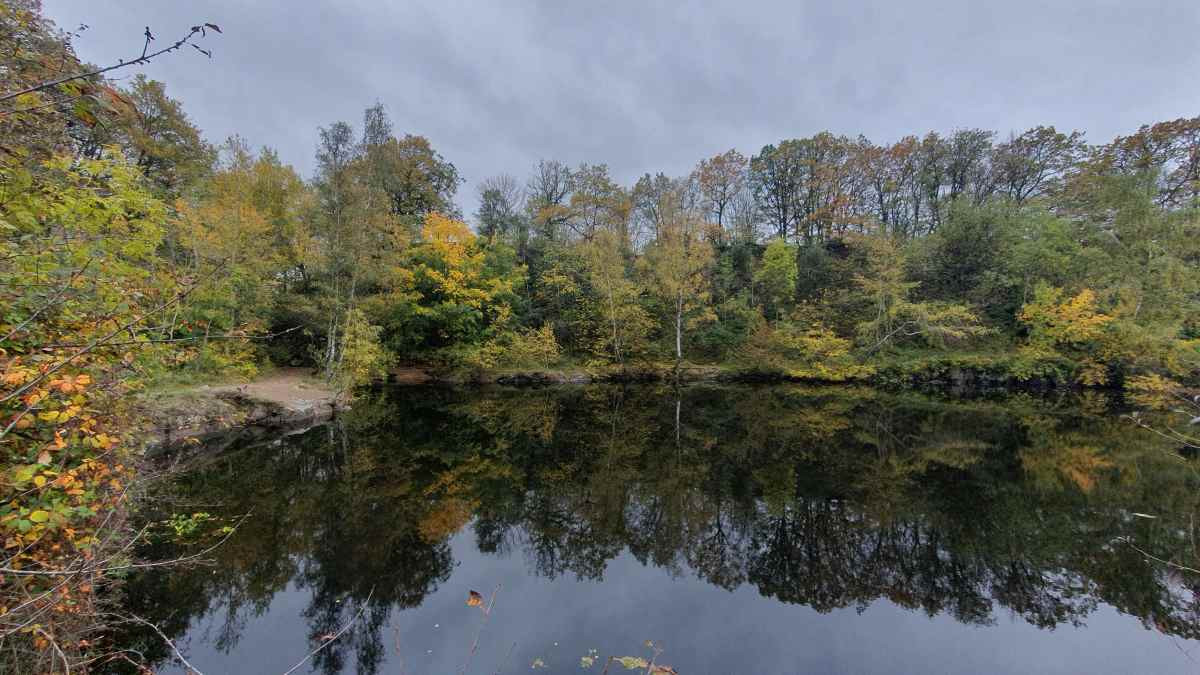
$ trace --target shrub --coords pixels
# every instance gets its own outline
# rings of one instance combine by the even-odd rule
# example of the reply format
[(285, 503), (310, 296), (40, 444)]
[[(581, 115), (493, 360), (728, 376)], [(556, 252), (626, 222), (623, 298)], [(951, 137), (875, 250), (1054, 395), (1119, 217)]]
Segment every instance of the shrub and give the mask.
[(461, 365), (477, 371), (499, 368), (539, 368), (552, 365), (560, 359), (560, 349), (552, 329), (548, 324), (540, 328), (514, 331), (505, 331), (480, 346), (466, 350), (460, 356)]
[(819, 322), (803, 323), (788, 321), (771, 326), (761, 320), (742, 351), (743, 361), (752, 368), (776, 371), (790, 377), (836, 381), (856, 379), (868, 376), (874, 371), (871, 367), (856, 362), (850, 353), (852, 342), (839, 337)]

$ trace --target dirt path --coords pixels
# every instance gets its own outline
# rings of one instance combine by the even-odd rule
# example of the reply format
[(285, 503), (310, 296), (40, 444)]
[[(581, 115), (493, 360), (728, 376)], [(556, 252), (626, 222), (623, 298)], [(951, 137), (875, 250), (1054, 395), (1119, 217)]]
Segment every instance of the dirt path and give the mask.
[(146, 447), (154, 450), (198, 438), (220, 435), (232, 430), (251, 427), (270, 429), (304, 427), (330, 418), (341, 406), (336, 391), (323, 380), (314, 376), (306, 369), (290, 368), (276, 370), (261, 378), (245, 384), (203, 385), (168, 391), (148, 392), (139, 398), (136, 405), (138, 415), (146, 421), (145, 438)]
[(273, 371), (265, 377), (246, 384), (213, 386), (208, 389), (217, 395), (237, 394), (250, 399), (272, 403), (291, 410), (309, 410), (315, 405), (328, 405), (334, 402), (337, 392), (322, 379), (312, 375), (310, 370), (302, 368), (286, 368)]

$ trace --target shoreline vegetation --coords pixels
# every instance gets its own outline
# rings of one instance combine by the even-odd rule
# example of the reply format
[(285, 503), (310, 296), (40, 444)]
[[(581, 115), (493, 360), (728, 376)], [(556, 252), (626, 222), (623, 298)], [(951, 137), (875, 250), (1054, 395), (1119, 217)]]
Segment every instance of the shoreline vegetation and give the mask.
[[(0, 672), (79, 670), (137, 655), (111, 651), (105, 641), (114, 624), (138, 620), (111, 613), (124, 576), (149, 564), (130, 553), (153, 532), (134, 529), (130, 518), (151, 479), (141, 452), (155, 433), (147, 401), (158, 399), (173, 435), (219, 423), (313, 417), (391, 373), (463, 382), (531, 383), (607, 379), (747, 379), (869, 383), (889, 387), (1103, 387), (1123, 390), (1141, 404), (1174, 410), (1200, 375), (1200, 116), (1145, 124), (1115, 139), (1090, 142), (1080, 131), (956, 129), (883, 142), (822, 132), (769, 144), (746, 156), (734, 148), (700, 161), (687, 175), (647, 174), (624, 183), (603, 164), (541, 160), (521, 178), (506, 174), (482, 179), (472, 223), (459, 207), (464, 177), (425, 137), (395, 129), (382, 103), (367, 108), (357, 128), (339, 120), (315, 130), (316, 171), (305, 179), (275, 151), (238, 136), (213, 144), (162, 84), (139, 74), (116, 82), (107, 72), (132, 73), (153, 59), (209, 58), (226, 37), (218, 25), (201, 21), (169, 38), (146, 29), (125, 56), (100, 65), (81, 63), (71, 46), (85, 26), (67, 32), (44, 17), (38, 0), (0, 2), (0, 360)], [(280, 369), (316, 371), (309, 408), (294, 409), (262, 388)], [(211, 411), (182, 393), (209, 385)], [(241, 381), (252, 395), (214, 384)]]

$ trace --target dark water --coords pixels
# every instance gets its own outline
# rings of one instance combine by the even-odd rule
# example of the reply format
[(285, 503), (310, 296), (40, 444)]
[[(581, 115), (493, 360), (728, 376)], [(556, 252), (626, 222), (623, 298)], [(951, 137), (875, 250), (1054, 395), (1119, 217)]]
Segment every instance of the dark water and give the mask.
[[(1200, 479), (1175, 449), (1113, 413), (1104, 397), (948, 401), (854, 389), (738, 388), (584, 387), (473, 392), (404, 387), (368, 395), (345, 418), (302, 434), (245, 444), (209, 455), (154, 497), (158, 517), (202, 511), (217, 518), (186, 537), (163, 534), (143, 554), (167, 556), (199, 551), (214, 541), (214, 526), (251, 514), (214, 556), (217, 566), (148, 571), (128, 580), (126, 608), (159, 624), (204, 673), (281, 673), (357, 616), (350, 628), (296, 672), (454, 674), (470, 659), (470, 673), (599, 672), (607, 655), (649, 655), (646, 639), (663, 649), (658, 660), (684, 673), (1187, 673), (1200, 671), (1200, 579), (1148, 560), (1141, 552), (1196, 565), (1194, 538)], [(146, 629), (117, 636), (170, 672), (180, 672), (160, 638)], [(485, 626), (483, 611), (465, 602), (473, 589), (495, 603)], [(579, 660), (594, 649), (600, 658), (590, 671)]]

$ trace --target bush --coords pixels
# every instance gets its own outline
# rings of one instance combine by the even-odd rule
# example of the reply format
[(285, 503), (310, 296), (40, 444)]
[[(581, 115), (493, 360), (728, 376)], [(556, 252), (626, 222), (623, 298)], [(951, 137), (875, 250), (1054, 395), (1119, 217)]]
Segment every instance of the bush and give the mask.
[(365, 384), (384, 375), (392, 362), (392, 356), (385, 350), (380, 341), (381, 328), (370, 324), (361, 310), (354, 308), (347, 311), (342, 339), (341, 354), (334, 376), (334, 381), (343, 392)]
[(540, 328), (515, 331), (506, 331), (477, 347), (466, 350), (460, 355), (461, 365), (476, 371), (489, 370), (499, 368), (543, 368), (554, 364), (560, 359), (560, 350), (552, 328), (547, 324)]
[(850, 354), (852, 343), (848, 340), (839, 337), (820, 322), (803, 323), (791, 321), (781, 322), (772, 327), (761, 320), (742, 351), (742, 359), (751, 369), (776, 371), (790, 377), (834, 381), (842, 381), (867, 377), (873, 373), (872, 367), (858, 363)]

